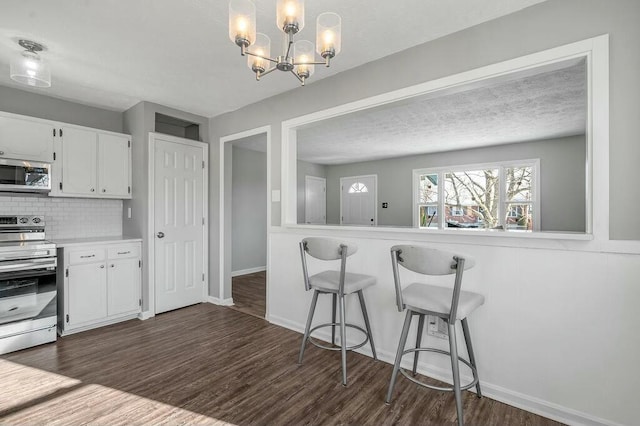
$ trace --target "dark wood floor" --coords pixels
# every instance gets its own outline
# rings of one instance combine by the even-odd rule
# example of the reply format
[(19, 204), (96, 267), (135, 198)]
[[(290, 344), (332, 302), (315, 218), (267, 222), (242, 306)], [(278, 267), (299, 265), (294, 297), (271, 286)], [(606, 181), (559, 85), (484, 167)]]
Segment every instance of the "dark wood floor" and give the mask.
[(232, 309), (264, 319), (266, 312), (266, 271), (244, 275), (232, 278), (232, 295), (234, 303)]
[[(392, 366), (356, 353), (348, 354), (349, 386), (344, 389), (340, 384), (339, 354), (309, 346), (302, 367), (296, 363), (301, 335), (252, 316), (210, 304), (201, 304), (160, 315), (145, 321), (134, 320), (62, 338), (56, 343), (29, 349), (0, 357), (0, 376), (3, 380), (0, 395), (0, 424), (104, 425), (177, 424), (299, 425), (304, 424), (425, 424), (438, 425), (455, 422), (455, 408), (452, 394), (419, 388), (405, 379), (399, 380), (393, 404), (387, 407), (383, 401)], [(464, 392), (464, 402), (467, 425), (549, 425), (557, 423), (486, 398), (477, 399), (472, 393)]]

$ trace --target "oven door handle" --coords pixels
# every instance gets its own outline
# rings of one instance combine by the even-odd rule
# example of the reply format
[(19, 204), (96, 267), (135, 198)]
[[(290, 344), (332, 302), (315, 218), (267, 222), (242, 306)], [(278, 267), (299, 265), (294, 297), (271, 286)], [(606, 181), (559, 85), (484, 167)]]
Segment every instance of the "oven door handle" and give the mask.
[(41, 259), (25, 259), (14, 261), (6, 261), (0, 263), (0, 273), (21, 271), (28, 270), (47, 268), (55, 268), (57, 265), (57, 258), (43, 258)]
[(7, 254), (0, 256), (1, 261), (12, 260), (26, 259), (37, 258), (41, 258), (50, 257), (53, 255), (52, 250), (44, 249), (46, 250), (27, 250), (14, 254), (9, 255)]

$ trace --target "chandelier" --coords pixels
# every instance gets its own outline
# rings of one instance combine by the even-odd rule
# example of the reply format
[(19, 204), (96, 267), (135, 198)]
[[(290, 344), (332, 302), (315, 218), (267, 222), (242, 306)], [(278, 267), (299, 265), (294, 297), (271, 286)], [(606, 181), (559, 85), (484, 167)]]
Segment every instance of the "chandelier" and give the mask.
[(16, 82), (34, 87), (51, 87), (51, 73), (48, 63), (42, 59), (38, 53), (44, 51), (45, 47), (41, 44), (30, 40), (21, 39), (17, 42), (21, 47), (25, 49), (20, 55), (12, 59), (10, 63), (10, 78)]
[[(331, 59), (341, 51), (341, 18), (337, 13), (327, 12), (318, 15), (316, 23), (316, 41), (315, 50), (312, 42), (305, 40), (294, 41), (294, 35), (304, 28), (304, 0), (278, 0), (276, 21), (277, 27), (284, 32), (284, 42), (282, 55), (271, 58), (271, 39), (263, 33), (256, 33), (256, 9), (254, 3), (250, 0), (231, 0), (229, 4), (229, 36), (232, 42), (241, 48), (241, 56), (248, 56), (248, 67), (256, 74), (256, 81), (275, 70), (290, 72), (300, 81), (303, 87), (306, 81), (314, 72), (315, 65), (324, 65), (329, 68)], [(315, 61), (315, 51), (322, 57), (325, 61)]]

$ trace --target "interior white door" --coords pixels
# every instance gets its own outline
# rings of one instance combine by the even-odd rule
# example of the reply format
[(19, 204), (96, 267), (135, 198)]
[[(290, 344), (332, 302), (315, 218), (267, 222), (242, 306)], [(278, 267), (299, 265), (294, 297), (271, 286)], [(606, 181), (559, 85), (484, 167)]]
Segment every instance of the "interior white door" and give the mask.
[(305, 176), (305, 223), (310, 224), (326, 224), (326, 179), (312, 176)]
[(204, 293), (203, 242), (204, 238), (203, 189), (204, 181), (203, 158), (204, 148), (155, 138), (154, 205), (155, 216), (154, 220), (155, 307), (156, 314), (163, 312), (202, 302)]
[(377, 175), (362, 176), (346, 177), (340, 179), (341, 187), (341, 224), (373, 226), (377, 224), (376, 206), (377, 198)]

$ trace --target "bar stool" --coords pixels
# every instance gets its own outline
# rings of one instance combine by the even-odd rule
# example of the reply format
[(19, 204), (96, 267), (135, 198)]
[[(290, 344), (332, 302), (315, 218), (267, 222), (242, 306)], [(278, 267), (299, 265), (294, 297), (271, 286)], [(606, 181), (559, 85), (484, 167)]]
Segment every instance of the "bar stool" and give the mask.
[[(346, 259), (357, 251), (357, 247), (353, 244), (347, 244), (335, 239), (314, 237), (303, 239), (300, 243), (300, 249), (305, 288), (307, 291), (314, 290), (304, 334), (299, 355), (298, 364), (302, 364), (303, 357), (307, 341), (322, 349), (341, 351), (342, 373), (342, 385), (347, 386), (346, 352), (359, 348), (370, 342), (373, 358), (377, 360), (377, 357), (363, 293), (363, 289), (376, 284), (376, 278), (372, 276), (346, 272)], [(346, 323), (345, 314), (345, 296), (357, 293), (364, 319), (366, 330), (358, 326)], [(332, 294), (332, 322), (311, 327), (319, 294)], [(306, 257), (307, 254), (315, 258), (328, 261), (341, 259), (341, 267), (339, 271), (328, 270), (309, 276)], [(327, 346), (317, 342), (310, 335), (316, 330), (325, 327), (332, 327), (332, 346)], [(346, 327), (358, 330), (365, 334), (365, 340), (361, 343), (350, 347), (346, 346)], [(340, 347), (335, 347), (335, 327), (339, 325), (340, 335)], [(340, 313), (339, 322), (336, 322), (336, 304), (338, 304)]]
[[(392, 375), (385, 402), (390, 404), (398, 372), (416, 384), (437, 390), (454, 392), (455, 396), (458, 424), (463, 425), (462, 391), (475, 386), (478, 398), (482, 396), (467, 318), (473, 311), (484, 303), (484, 295), (461, 290), (463, 271), (472, 268), (475, 262), (472, 258), (425, 247), (406, 245), (399, 245), (391, 248), (392, 265), (396, 292), (396, 301), (399, 311), (407, 310), (396, 356)], [(403, 355), (414, 353), (412, 373), (415, 377), (419, 352), (433, 352), (450, 356), (453, 376), (453, 387), (440, 387), (427, 384), (409, 375), (400, 365)], [(448, 322), (449, 352), (434, 348), (420, 347), (426, 314), (436, 316)], [(434, 276), (455, 274), (454, 288), (450, 288), (420, 283), (413, 283), (402, 289), (398, 265), (417, 273)], [(469, 359), (468, 361), (458, 356), (455, 321), (461, 321)], [(419, 318), (415, 348), (405, 350), (408, 332), (414, 315)], [(460, 384), (459, 362), (466, 364), (473, 373), (473, 381), (465, 385)]]

